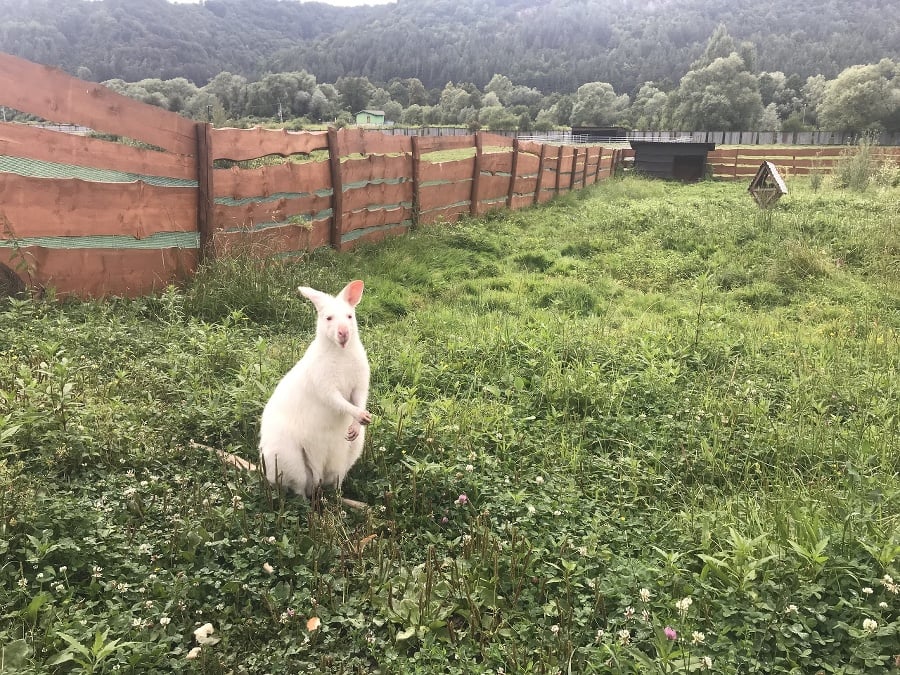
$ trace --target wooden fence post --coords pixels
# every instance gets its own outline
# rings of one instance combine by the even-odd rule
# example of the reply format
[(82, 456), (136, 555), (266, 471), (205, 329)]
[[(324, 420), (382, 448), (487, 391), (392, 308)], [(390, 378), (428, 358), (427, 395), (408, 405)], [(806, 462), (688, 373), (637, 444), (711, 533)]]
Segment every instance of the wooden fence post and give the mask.
[(570, 183), (569, 187), (570, 191), (575, 191), (576, 187), (576, 180), (577, 166), (579, 154), (579, 148), (575, 147), (573, 150), (573, 158), (571, 172)]
[(483, 137), (481, 132), (475, 132), (475, 152), (473, 173), (470, 202), (470, 213), (473, 217), (477, 217), (479, 209), (479, 201), (478, 203), (483, 147)]
[(512, 151), (511, 171), (509, 187), (507, 198), (507, 209), (512, 209), (515, 192), (515, 186), (517, 177), (519, 149), (519, 142), (518, 138), (513, 138)]
[(737, 176), (738, 156), (739, 150), (735, 148), (734, 153), (733, 174), (733, 178), (736, 178)]
[(602, 145), (599, 149), (599, 155), (598, 153), (597, 163), (594, 182), (599, 182), (601, 179), (601, 167), (603, 156), (603, 148)]
[(559, 196), (561, 185), (561, 180), (562, 158), (563, 154), (564, 146), (560, 145), (557, 149), (556, 175), (555, 180), (555, 196)]
[(542, 143), (539, 159), (539, 164), (534, 196), (532, 203), (536, 205), (540, 203), (540, 194), (542, 189), (547, 151), (547, 145)]
[(212, 141), (211, 125), (207, 123), (195, 123), (197, 146), (196, 156), (198, 183), (198, 208), (199, 260), (201, 262), (214, 255), (212, 237), (214, 225), (214, 199)]
[(419, 136), (414, 135), (411, 137), (412, 151), (412, 183), (413, 196), (412, 205), (412, 219), (414, 228), (419, 225), (420, 211), (420, 173), (421, 151), (419, 145)]
[(329, 127), (327, 131), (327, 138), (332, 189), (332, 223), (330, 231), (330, 245), (337, 251), (341, 251), (343, 224), (342, 220), (343, 200), (343, 190), (337, 128)]
[(587, 187), (588, 169), (588, 165), (590, 154), (590, 148), (587, 148), (585, 152), (584, 165), (583, 169), (582, 182), (582, 188)]

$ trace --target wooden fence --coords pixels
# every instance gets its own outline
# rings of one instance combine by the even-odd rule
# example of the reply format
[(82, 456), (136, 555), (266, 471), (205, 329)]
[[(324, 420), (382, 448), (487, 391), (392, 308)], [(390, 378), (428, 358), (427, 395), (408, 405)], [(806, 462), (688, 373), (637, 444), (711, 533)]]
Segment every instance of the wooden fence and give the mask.
[(464, 214), (477, 215), (493, 208), (519, 208), (544, 202), (558, 194), (586, 186), (613, 174), (624, 150), (539, 144), (492, 134), (425, 138), (386, 135), (380, 132), (346, 129), (318, 132), (218, 129), (127, 98), (96, 84), (84, 82), (51, 68), (0, 53), (0, 104), (51, 122), (89, 127), (94, 135), (76, 135), (25, 124), (0, 123), (0, 262), (33, 287), (52, 287), (59, 293), (90, 297), (146, 294), (191, 277), (202, 257), (250, 247), (260, 255), (293, 254), (329, 245), (339, 250), (406, 231), (417, 224), (450, 221)]
[[(795, 148), (784, 146), (770, 148), (728, 148), (711, 151), (707, 157), (707, 164), (714, 178), (749, 180), (753, 178), (763, 161), (770, 161), (776, 166), (783, 177), (806, 175), (816, 171), (828, 174), (832, 172), (836, 163), (849, 152), (854, 152), (852, 147)], [(892, 159), (900, 163), (900, 147), (872, 146), (872, 154), (877, 159)]]

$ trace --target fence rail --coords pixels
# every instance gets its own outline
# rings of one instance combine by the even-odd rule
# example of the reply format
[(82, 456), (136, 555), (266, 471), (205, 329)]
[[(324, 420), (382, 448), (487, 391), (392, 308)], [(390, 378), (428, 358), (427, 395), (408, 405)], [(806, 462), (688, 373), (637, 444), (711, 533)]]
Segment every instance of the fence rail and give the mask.
[[(324, 132), (218, 129), (127, 98), (98, 85), (81, 81), (57, 70), (0, 53), (0, 104), (41, 118), (54, 125), (77, 125), (82, 134), (62, 134), (55, 128), (0, 122), (0, 262), (30, 285), (81, 296), (142, 295), (189, 278), (204, 255), (223, 255), (250, 245), (259, 255), (292, 254), (330, 245), (339, 250), (407, 231), (415, 224), (449, 221), (466, 214), (477, 215), (493, 208), (518, 208), (544, 202), (563, 192), (581, 188), (612, 175), (625, 150), (590, 146), (549, 145), (488, 133), (418, 137), (349, 128)], [(84, 135), (84, 127), (103, 135)]]

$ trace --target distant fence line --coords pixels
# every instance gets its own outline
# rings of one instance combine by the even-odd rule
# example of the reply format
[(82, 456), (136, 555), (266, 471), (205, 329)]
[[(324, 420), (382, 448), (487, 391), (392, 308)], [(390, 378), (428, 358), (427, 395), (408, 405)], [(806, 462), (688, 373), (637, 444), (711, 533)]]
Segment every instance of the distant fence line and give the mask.
[[(628, 131), (616, 136), (587, 136), (583, 134), (574, 134), (570, 131), (509, 131), (497, 130), (495, 134), (532, 140), (538, 142), (569, 144), (590, 143), (600, 143), (626, 146), (629, 140), (671, 140), (715, 143), (719, 145), (747, 145), (842, 146), (856, 143), (859, 139), (859, 134), (837, 131), (801, 131), (793, 132), (771, 131), (686, 131), (670, 130), (660, 131), (640, 130)], [(471, 134), (467, 129), (451, 127), (404, 127), (394, 126), (381, 129), (387, 134), (417, 136), (449, 136)], [(877, 146), (900, 146), (900, 132), (884, 132), (874, 136), (873, 141)]]
[[(64, 133), (31, 125), (0, 122), (0, 262), (31, 286), (55, 288), (59, 293), (83, 296), (142, 295), (191, 277), (203, 255), (250, 249), (261, 255), (292, 255), (329, 245), (339, 250), (407, 231), (415, 224), (454, 220), (464, 214), (477, 215), (493, 208), (522, 208), (612, 176), (626, 151), (600, 147), (541, 144), (489, 133), (429, 137), (397, 136), (359, 129), (298, 132), (259, 129), (218, 129), (120, 95), (100, 85), (79, 80), (58, 70), (0, 53), (0, 104), (53, 122), (78, 125), (105, 134), (104, 138)], [(327, 158), (314, 162), (311, 152)], [(111, 135), (127, 142), (110, 142)]]

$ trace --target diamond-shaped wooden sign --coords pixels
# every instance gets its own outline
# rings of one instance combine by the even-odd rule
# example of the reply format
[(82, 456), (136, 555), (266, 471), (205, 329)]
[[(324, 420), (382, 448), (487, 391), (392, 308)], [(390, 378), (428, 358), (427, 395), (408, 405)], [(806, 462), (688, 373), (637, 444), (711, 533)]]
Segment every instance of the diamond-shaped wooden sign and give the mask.
[(765, 210), (776, 203), (781, 196), (788, 193), (787, 187), (774, 164), (765, 160), (761, 165), (751, 183), (748, 190), (758, 205)]

